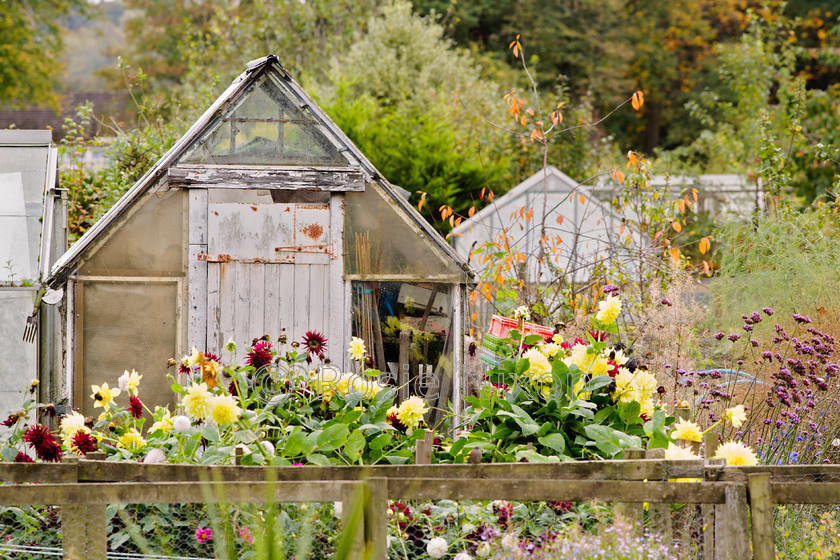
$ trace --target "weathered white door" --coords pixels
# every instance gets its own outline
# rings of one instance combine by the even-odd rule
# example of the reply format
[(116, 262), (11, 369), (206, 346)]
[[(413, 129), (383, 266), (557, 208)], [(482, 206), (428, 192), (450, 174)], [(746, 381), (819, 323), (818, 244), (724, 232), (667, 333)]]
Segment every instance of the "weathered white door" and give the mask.
[(343, 195), (334, 193), (328, 203), (294, 203), (209, 202), (207, 206), (207, 251), (198, 257), (207, 262), (207, 316), (206, 331), (207, 349), (218, 353), (231, 336), (239, 346), (267, 333), (274, 342), (283, 332), (289, 341), (300, 340), (307, 330), (316, 330), (328, 337), (328, 350), (342, 349), (344, 340), (344, 304), (342, 242), (343, 220)]

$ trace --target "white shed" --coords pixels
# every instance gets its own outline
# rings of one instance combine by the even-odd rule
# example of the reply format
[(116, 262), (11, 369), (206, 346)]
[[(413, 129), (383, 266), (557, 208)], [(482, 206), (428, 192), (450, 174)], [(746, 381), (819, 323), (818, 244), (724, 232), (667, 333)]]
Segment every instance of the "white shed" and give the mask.
[[(622, 230), (622, 221), (613, 211), (608, 203), (600, 199), (595, 187), (578, 183), (551, 165), (530, 177), (453, 229), (451, 239), (454, 248), (478, 270), (483, 268), (474, 252), (488, 242), (497, 242), (503, 234), (508, 237), (511, 250), (526, 255), (527, 281), (544, 283), (551, 280), (551, 267), (558, 269), (572, 282), (582, 282), (591, 277), (595, 268), (611, 255), (631, 266), (634, 255), (638, 255), (640, 240), (639, 236)], [(539, 280), (537, 274), (543, 212), (546, 216), (546, 243), (557, 248), (547, 256), (549, 263), (542, 265)], [(631, 235), (631, 244), (626, 244), (627, 235)]]

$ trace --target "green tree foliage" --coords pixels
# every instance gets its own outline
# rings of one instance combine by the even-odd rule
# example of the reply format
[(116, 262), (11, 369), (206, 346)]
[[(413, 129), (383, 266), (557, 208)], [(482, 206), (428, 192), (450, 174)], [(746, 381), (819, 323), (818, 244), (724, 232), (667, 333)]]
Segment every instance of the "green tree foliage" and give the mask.
[(61, 67), (56, 61), (62, 48), (61, 20), (74, 12), (86, 10), (86, 0), (5, 0), (0, 11), (0, 99), (5, 104), (20, 105), (48, 101), (54, 103), (57, 78), (61, 73)]
[[(509, 184), (512, 179), (507, 173), (509, 160), (503, 151), (507, 138), (501, 131), (488, 127), (471, 113), (457, 106), (464, 104), (476, 114), (489, 119), (500, 119), (502, 108), (492, 102), (500, 97), (497, 85), (480, 81), (479, 71), (468, 52), (455, 49), (443, 38), (443, 27), (413, 13), (409, 2), (397, 2), (382, 8), (382, 15), (371, 19), (367, 25), (368, 33), (357, 37), (346, 56), (336, 57), (319, 96), (326, 110), (388, 179), (413, 193), (419, 191), (428, 192), (424, 213), (434, 222), (439, 207), (449, 205), (465, 213), (483, 187)], [(451, 225), (440, 223), (439, 229), (446, 231)]]

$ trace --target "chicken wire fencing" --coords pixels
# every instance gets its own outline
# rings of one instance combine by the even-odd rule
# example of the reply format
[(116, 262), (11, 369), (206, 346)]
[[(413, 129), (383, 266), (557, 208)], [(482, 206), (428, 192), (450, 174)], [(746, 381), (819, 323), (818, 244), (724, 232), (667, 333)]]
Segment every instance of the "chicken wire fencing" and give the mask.
[[(257, 559), (270, 545), (275, 558), (333, 559), (342, 533), (342, 502), (308, 502), (281, 504), (201, 504), (197, 503), (117, 504), (86, 506), (20, 506), (0, 508), (0, 558), (19, 560), (44, 560), (64, 557), (71, 548), (80, 558), (98, 559), (103, 537), (107, 544), (105, 555), (108, 560), (210, 560)], [(387, 503), (387, 558), (416, 559), (433, 557), (442, 551), (446, 559), (464, 551), (473, 558), (487, 556), (491, 552), (511, 558), (562, 552), (563, 542), (577, 542), (579, 551), (594, 547), (625, 546), (631, 543), (644, 543), (653, 558), (671, 559), (702, 558), (702, 514), (698, 505), (626, 504), (614, 506), (600, 503), (421, 500), (392, 500)], [(69, 510), (86, 518), (87, 523), (69, 520)], [(99, 516), (103, 521), (99, 527), (89, 521)]]
[[(22, 506), (0, 508), (0, 558), (19, 560), (44, 560), (62, 558), (71, 548), (79, 558), (99, 558), (102, 539), (107, 543), (106, 556), (108, 560), (228, 560), (257, 558), (259, 551), (270, 545), (276, 558), (333, 558), (341, 528), (341, 503), (304, 502), (289, 504), (110, 504), (106, 506)], [(94, 518), (104, 513), (103, 521), (100, 534), (92, 534), (90, 523), (76, 524), (65, 520), (63, 514), (71, 509), (80, 509), (72, 513)]]

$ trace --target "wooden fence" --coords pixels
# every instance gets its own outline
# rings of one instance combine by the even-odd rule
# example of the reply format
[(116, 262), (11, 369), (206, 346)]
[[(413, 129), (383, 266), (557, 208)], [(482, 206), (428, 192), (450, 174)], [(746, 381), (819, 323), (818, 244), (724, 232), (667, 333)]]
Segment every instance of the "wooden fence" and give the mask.
[(513, 464), (291, 467), (211, 466), (132, 463), (75, 458), (61, 463), (0, 464), (0, 482), (13, 483), (0, 485), (0, 505), (56, 504), (62, 507), (63, 552), (65, 560), (105, 560), (107, 551), (106, 504), (196, 503), (345, 502), (345, 516), (352, 510), (351, 504), (364, 496), (364, 519), (353, 538), (358, 539), (357, 555), (366, 549), (374, 559), (387, 559), (387, 500), (443, 500), (580, 501), (622, 503), (628, 517), (640, 516), (643, 501), (650, 504), (648, 516), (661, 517), (659, 526), (669, 531), (670, 504), (700, 504), (703, 519), (701, 559), (708, 560), (769, 560), (774, 558), (773, 508), (775, 504), (840, 504), (840, 465), (816, 465), (733, 467), (702, 460), (674, 461), (657, 458), (556, 463), (517, 463)]

